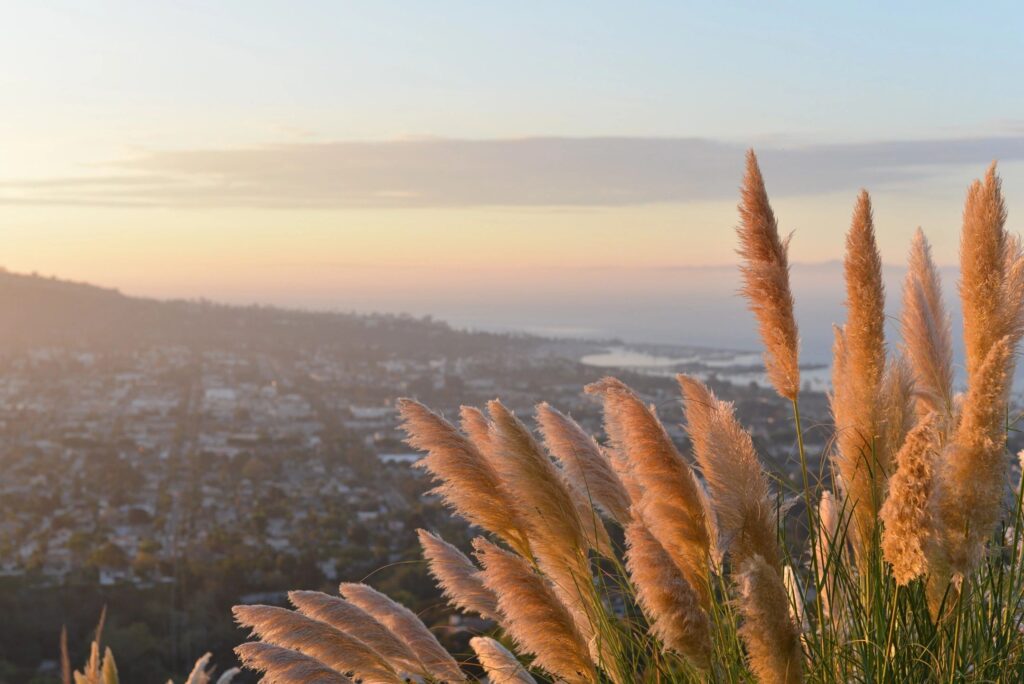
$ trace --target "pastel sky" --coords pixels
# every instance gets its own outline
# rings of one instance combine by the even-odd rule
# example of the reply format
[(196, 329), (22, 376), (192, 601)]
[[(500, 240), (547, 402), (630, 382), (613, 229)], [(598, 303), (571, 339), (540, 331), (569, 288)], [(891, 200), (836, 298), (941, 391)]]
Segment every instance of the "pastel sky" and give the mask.
[(419, 2), (0, 2), (0, 205), (1, 265), (118, 287), (129, 293), (339, 307), (442, 312), (467, 291), (490, 297), (502, 291), (584, 293), (593, 286), (653, 271), (732, 263), (736, 191), (746, 147), (757, 148), (782, 227), (794, 231), (792, 259), (815, 263), (838, 258), (855, 192), (863, 185), (873, 192), (884, 259), (899, 263), (915, 225), (927, 229), (941, 262), (954, 263), (963, 189), (994, 157), (1000, 160), (1012, 218), (1024, 214), (1024, 54), (1024, 11), (1019, 3), (824, 3), (553, 2), (539, 3)]

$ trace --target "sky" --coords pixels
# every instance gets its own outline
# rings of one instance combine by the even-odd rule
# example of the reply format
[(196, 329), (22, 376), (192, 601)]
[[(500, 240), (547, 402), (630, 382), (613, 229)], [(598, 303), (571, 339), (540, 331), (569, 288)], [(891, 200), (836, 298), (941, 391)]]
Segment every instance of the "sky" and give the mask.
[(0, 113), (0, 264), (11, 270), (89, 281), (139, 295), (272, 303), (307, 307), (432, 313), (469, 325), (624, 331), (599, 319), (627, 321), (650, 301), (649, 323), (634, 325), (634, 338), (685, 338), (682, 322), (656, 334), (654, 323), (669, 316), (682, 321), (695, 310), (671, 305), (710, 291), (730, 297), (734, 288), (716, 274), (733, 263), (736, 190), (746, 148), (756, 148), (782, 229), (794, 232), (790, 258), (810, 265), (839, 259), (855, 194), (863, 185), (873, 196), (884, 261), (899, 264), (917, 224), (924, 227), (942, 264), (955, 264), (963, 190), (998, 157), (1013, 225), (1024, 209), (1024, 53), (1020, 48), (1024, 9), (1019, 3), (772, 3), (186, 2), (166, 3), (0, 2)]

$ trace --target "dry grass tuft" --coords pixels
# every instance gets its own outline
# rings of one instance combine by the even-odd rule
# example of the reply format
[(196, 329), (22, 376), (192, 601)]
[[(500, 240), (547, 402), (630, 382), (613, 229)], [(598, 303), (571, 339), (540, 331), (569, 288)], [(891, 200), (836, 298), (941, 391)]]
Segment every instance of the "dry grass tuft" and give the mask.
[(419, 618), (406, 608), (365, 584), (343, 583), (340, 587), (340, 592), (345, 599), (363, 610), (392, 632), (398, 639), (406, 643), (431, 676), (446, 682), (465, 682), (465, 677), (457, 663), (440, 644)]
[(630, 473), (639, 490), (639, 499), (633, 502), (650, 532), (659, 542), (701, 598), (701, 605), (707, 609), (710, 598), (708, 587), (708, 573), (711, 550), (711, 533), (704, 508), (700, 486), (692, 470), (679, 453), (652, 409), (647, 406), (624, 384), (611, 377), (586, 387), (587, 392), (603, 399), (605, 426), (614, 449), (623, 454), (629, 465)]
[(738, 631), (746, 647), (750, 666), (758, 681), (763, 683), (794, 684), (802, 681), (802, 654), (799, 630), (791, 616), (787, 592), (779, 573), (759, 556), (753, 556), (745, 561), (738, 576), (739, 608), (745, 621)]
[(925, 552), (931, 527), (930, 507), (937, 447), (939, 417), (932, 412), (912, 430), (896, 457), (896, 469), (889, 483), (889, 491), (880, 513), (884, 528), (881, 545), (884, 558), (891, 565), (897, 584), (904, 585), (925, 574), (928, 568)]
[(546, 403), (541, 403), (537, 409), (537, 419), (548, 451), (561, 463), (570, 483), (579, 491), (583, 493), (611, 518), (623, 525), (629, 522), (630, 499), (625, 487), (613, 468), (611, 462), (592, 437), (582, 430), (578, 424)]
[(953, 357), (950, 319), (943, 303), (939, 273), (932, 259), (930, 245), (919, 227), (915, 232), (908, 260), (908, 272), (904, 283), (901, 328), (904, 352), (913, 370), (917, 396), (918, 414), (922, 417), (932, 412), (944, 418), (946, 423), (952, 421), (953, 407)]
[(476, 654), (487, 674), (489, 680), (494, 684), (536, 684), (536, 681), (520, 663), (516, 657), (496, 640), (488, 637), (475, 637), (470, 640), (470, 646)]
[(353, 684), (351, 679), (333, 670), (317, 660), (292, 650), (259, 642), (249, 642), (236, 647), (235, 651), (245, 667), (264, 673), (261, 681), (270, 684), (309, 684), (313, 682), (320, 684)]
[(407, 433), (409, 446), (428, 453), (417, 465), (427, 470), (440, 484), (435, 490), (459, 515), (503, 538), (516, 549), (524, 551), (529, 548), (525, 532), (513, 511), (514, 507), (493, 467), (475, 445), (448, 422), (419, 403), (404, 398), (398, 404), (400, 415), (403, 421), (401, 428)]
[(798, 330), (794, 315), (794, 302), (789, 283), (788, 240), (780, 239), (776, 218), (770, 205), (756, 156), (751, 149), (747, 154), (739, 208), (740, 224), (737, 230), (739, 241), (738, 253), (742, 259), (741, 272), (743, 279), (742, 291), (758, 321), (761, 338), (765, 345), (765, 367), (770, 381), (780, 396), (795, 401), (800, 387)]
[(487, 619), (495, 619), (498, 613), (497, 600), (493, 592), (485, 587), (479, 570), (468, 557), (456, 548), (439, 537), (421, 529), (417, 531), (424, 557), (428, 562), (430, 572), (452, 605), (458, 609), (467, 612), (474, 612)]
[(700, 607), (698, 594), (683, 576), (663, 548), (640, 521), (635, 519), (624, 529), (627, 547), (626, 566), (637, 593), (637, 599), (651, 626), (651, 631), (667, 648), (684, 656), (702, 670), (710, 666), (711, 646), (709, 617)]
[(852, 539), (858, 560), (863, 564), (868, 546), (873, 538), (886, 475), (889, 469), (889, 455), (883, 442), (879, 414), (886, 363), (886, 351), (884, 335), (884, 307), (885, 299), (880, 256), (877, 246), (870, 198), (865, 190), (859, 195), (846, 241), (846, 256), (844, 262), (848, 314), (840, 344), (837, 340), (833, 377), (842, 376), (833, 388), (832, 409), (836, 430), (837, 451), (835, 457), (844, 495), (853, 517)]
[(340, 631), (350, 635), (372, 648), (396, 668), (425, 676), (426, 671), (419, 659), (407, 645), (370, 614), (357, 606), (341, 598), (315, 591), (293, 591), (289, 593), (289, 600), (300, 614), (330, 625)]
[(521, 649), (535, 657), (535, 664), (553, 675), (570, 683), (588, 683), (597, 681), (597, 673), (590, 658), (588, 645), (580, 633), (572, 616), (556, 595), (552, 587), (521, 558), (479, 538), (476, 542), (477, 554), (483, 566), (484, 583), (498, 598), (502, 626)]
[(774, 568), (781, 571), (777, 538), (777, 503), (769, 488), (764, 471), (755, 451), (750, 435), (737, 421), (731, 404), (719, 401), (704, 384), (692, 377), (679, 374), (678, 378), (683, 394), (688, 420), (687, 427), (699, 466), (707, 484), (720, 535), (736, 566), (742, 566), (748, 558), (758, 554)]

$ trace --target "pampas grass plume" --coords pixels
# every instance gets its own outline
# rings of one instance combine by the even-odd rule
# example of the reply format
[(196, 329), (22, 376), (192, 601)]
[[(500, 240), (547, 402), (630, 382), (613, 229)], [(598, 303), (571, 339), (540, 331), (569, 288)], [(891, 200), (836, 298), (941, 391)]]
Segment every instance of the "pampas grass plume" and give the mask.
[(493, 684), (536, 684), (536, 681), (522, 665), (515, 656), (497, 641), (488, 637), (475, 637), (470, 640), (470, 646), (476, 654), (488, 677), (489, 681)]
[(526, 536), (514, 512), (514, 508), (492, 466), (476, 446), (449, 423), (418, 402), (408, 399), (400, 399), (398, 403), (399, 412), (403, 422), (401, 427), (407, 433), (409, 446), (428, 453), (417, 465), (429, 471), (440, 484), (435, 490), (459, 515), (501, 537), (518, 550), (526, 551), (528, 547)]
[(613, 468), (608, 458), (594, 440), (574, 421), (546, 403), (541, 403), (537, 408), (537, 418), (546, 448), (562, 465), (569, 481), (614, 520), (624, 525), (630, 521), (630, 499), (625, 487)]
[(681, 374), (677, 376), (683, 394), (688, 420), (687, 427), (701, 471), (708, 485), (710, 497), (717, 521), (719, 534), (738, 567), (751, 557), (758, 554), (773, 567), (780, 570), (777, 535), (776, 505), (750, 436), (737, 421), (731, 405), (717, 400), (709, 388), (694, 378)]
[(606, 429), (615, 449), (627, 457), (633, 475), (641, 493), (637, 507), (647, 527), (701, 597), (701, 605), (706, 608), (710, 599), (707, 583), (711, 546), (711, 536), (699, 485), (692, 470), (678, 452), (657, 416), (626, 385), (613, 378), (607, 378), (586, 387), (586, 392), (599, 396), (603, 400)]
[(375, 618), (361, 608), (341, 598), (315, 591), (293, 591), (288, 594), (289, 600), (301, 614), (332, 626), (338, 630), (348, 634), (368, 645), (398, 669), (403, 668), (416, 673), (426, 673), (418, 658), (408, 646)]
[(265, 673), (262, 681), (268, 684), (308, 684), (312, 682), (319, 684), (352, 684), (352, 680), (326, 666), (318, 660), (291, 650), (260, 642), (249, 642), (236, 647), (235, 651), (245, 667)]
[(943, 302), (939, 273), (932, 259), (930, 245), (919, 227), (914, 235), (908, 259), (908, 269), (903, 288), (903, 307), (901, 317), (901, 329), (904, 353), (913, 370), (917, 393), (918, 412), (922, 417), (932, 411), (948, 420), (952, 418), (953, 384), (953, 357), (951, 337), (951, 323)]
[(420, 529), (417, 533), (431, 574), (453, 606), (463, 611), (474, 612), (487, 619), (495, 619), (498, 613), (497, 600), (493, 592), (484, 586), (480, 572), (473, 562), (454, 546), (428, 531)]
[(499, 548), (479, 537), (475, 543), (477, 555), (483, 566), (484, 583), (498, 598), (502, 626), (522, 650), (535, 656), (535, 665), (572, 684), (597, 682), (597, 675), (589, 655), (589, 647), (580, 633), (572, 616), (540, 574), (535, 573), (522, 558)]
[(795, 684), (802, 681), (802, 654), (799, 631), (792, 617), (787, 592), (779, 573), (759, 556), (755, 555), (744, 562), (738, 577), (739, 609), (744, 621), (738, 631), (747, 649), (749, 665), (757, 680), (763, 684)]
[(881, 544), (884, 558), (891, 565), (897, 584), (904, 585), (924, 574), (928, 567), (925, 552), (928, 542), (927, 537), (931, 528), (930, 509), (939, 417), (932, 412), (911, 431), (896, 457), (896, 469), (889, 482), (889, 491), (879, 515), (884, 526)]
[(751, 149), (746, 156), (746, 169), (741, 190), (740, 224), (737, 229), (743, 284), (742, 291), (758, 321), (760, 335), (765, 346), (765, 364), (768, 378), (780, 396), (795, 402), (799, 390), (800, 380), (797, 324), (794, 315), (794, 304), (789, 282), (788, 241), (780, 239), (776, 218), (771, 208), (755, 153)]
[(637, 599), (650, 624), (652, 633), (668, 648), (684, 656), (697, 667), (704, 669), (709, 667), (711, 654), (710, 625), (708, 615), (700, 608), (700, 596), (685, 579), (663, 548), (639, 519), (635, 519), (624, 529), (627, 547), (626, 566), (636, 590)]
[(283, 608), (259, 605), (239, 605), (233, 609), (234, 616), (240, 626), (251, 628), (254, 634), (265, 642), (302, 653), (318, 660), (328, 667), (343, 673), (352, 672), (363, 681), (381, 684), (401, 684), (402, 680), (390, 665), (374, 650), (358, 639), (327, 624)]
[(434, 677), (447, 682), (465, 682), (465, 677), (455, 660), (446, 651), (418, 617), (406, 608), (366, 584), (344, 583), (339, 587), (343, 597), (369, 614), (386, 627), (400, 640), (406, 643), (430, 674)]

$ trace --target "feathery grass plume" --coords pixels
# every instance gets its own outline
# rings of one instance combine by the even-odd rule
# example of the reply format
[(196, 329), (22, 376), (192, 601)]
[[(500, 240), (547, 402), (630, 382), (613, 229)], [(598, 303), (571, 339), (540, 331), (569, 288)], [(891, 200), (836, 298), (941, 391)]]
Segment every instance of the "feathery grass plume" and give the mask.
[(589, 435), (572, 419), (558, 411), (545, 402), (537, 406), (537, 418), (546, 448), (561, 464), (570, 482), (599, 506), (609, 517), (623, 525), (629, 522), (630, 499), (624, 485), (614, 470), (610, 461), (593, 438)]
[(879, 409), (879, 448), (885, 452), (890, 473), (895, 467), (894, 458), (902, 446), (907, 436), (915, 424), (917, 416), (915, 408), (916, 387), (912, 370), (903, 355), (897, 355), (890, 359), (883, 377)]
[(931, 412), (910, 433), (896, 456), (896, 469), (889, 481), (888, 495), (880, 511), (880, 518), (884, 526), (881, 543), (884, 558), (891, 565), (897, 584), (904, 585), (927, 572), (928, 566), (925, 551), (928, 543), (927, 536), (931, 527), (929, 508), (933, 486), (933, 472), (937, 448), (939, 416)]
[(788, 240), (780, 239), (776, 218), (771, 208), (757, 159), (752, 149), (746, 155), (746, 168), (741, 191), (741, 201), (739, 205), (740, 224), (737, 229), (740, 245), (737, 251), (743, 261), (741, 268), (743, 280), (742, 294), (748, 299), (750, 308), (758, 320), (760, 335), (765, 346), (765, 365), (768, 377), (779, 396), (796, 401), (800, 383), (798, 330), (794, 315), (794, 303), (789, 281)]
[(1006, 275), (1000, 296), (1003, 306), (1003, 313), (1002, 317), (1006, 332), (1016, 346), (1024, 335), (1024, 243), (1019, 235), (1009, 237), (1006, 257), (1005, 270)]
[(908, 259), (908, 269), (903, 288), (903, 307), (901, 317), (902, 349), (912, 368), (917, 389), (916, 399), (918, 415), (923, 416), (931, 412), (945, 418), (947, 423), (951, 420), (953, 407), (953, 359), (950, 318), (943, 303), (940, 276), (931, 256), (931, 248), (922, 230), (918, 228), (914, 235)]
[(806, 631), (809, 625), (808, 621), (804, 596), (792, 567), (786, 564), (783, 568), (783, 583), (789, 597), (790, 611), (791, 618), (797, 624), (801, 631)]
[(315, 659), (292, 650), (258, 642), (249, 642), (238, 646), (234, 650), (246, 668), (264, 673), (261, 681), (270, 684), (309, 684), (313, 682), (320, 684), (353, 684), (351, 679), (337, 672)]
[(588, 496), (587, 492), (576, 487), (561, 468), (557, 468), (558, 473), (575, 506), (577, 513), (584, 530), (588, 546), (607, 558), (615, 557), (611, 540), (595, 502)]
[(293, 591), (288, 594), (289, 600), (301, 614), (327, 624), (358, 639), (372, 648), (396, 668), (423, 675), (428, 674), (417, 656), (410, 647), (374, 617), (359, 607), (341, 598), (314, 591)]
[[(610, 542), (597, 514), (587, 500), (573, 493), (566, 480), (521, 421), (498, 400), (487, 403), (491, 426), (491, 440), (495, 453), (494, 461), (501, 480), (511, 493), (527, 526), (530, 546), (541, 568), (553, 584), (555, 592), (570, 612), (585, 641), (596, 649), (597, 645), (595, 621), (598, 607), (587, 550), (591, 547), (602, 553), (609, 553)], [(594, 534), (597, 529), (604, 533), (603, 538)], [(595, 660), (601, 659), (601, 654), (594, 651)]]
[(777, 570), (781, 570), (778, 547), (776, 505), (750, 436), (737, 421), (731, 404), (719, 401), (702, 382), (680, 373), (677, 378), (681, 388), (688, 418), (693, 412), (695, 419), (687, 425), (697, 460), (708, 487), (720, 534), (736, 566), (741, 567), (745, 560), (757, 554)]
[(843, 540), (839, 538), (841, 518), (833, 493), (823, 489), (818, 506), (818, 523), (815, 542), (818, 561), (816, 568), (817, 572), (817, 586), (821, 587), (821, 603), (824, 617), (833, 616), (832, 601), (835, 596), (836, 572), (836, 564), (843, 562)]
[(950, 444), (944, 451), (938, 471), (937, 494), (937, 532), (940, 536), (942, 549), (953, 572), (964, 573), (976, 566), (981, 557), (986, 539), (991, 535), (998, 520), (1008, 473), (1008, 464), (1004, 454), (1006, 435), (1003, 425), (1010, 386), (1013, 348), (1010, 336), (1006, 336), (993, 344), (983, 364), (977, 368), (964, 401), (959, 425)]
[(457, 663), (440, 644), (419, 618), (408, 609), (367, 585), (356, 583), (342, 583), (339, 590), (345, 599), (368, 613), (400, 639), (405, 642), (432, 676), (446, 682), (464, 682), (465, 677)]
[(486, 619), (497, 619), (497, 600), (493, 592), (484, 586), (480, 572), (470, 559), (455, 547), (437, 536), (420, 528), (417, 532), (424, 556), (428, 562), (430, 572), (451, 604), (460, 610), (476, 613)]
[(212, 658), (212, 653), (207, 652), (196, 661), (191, 672), (185, 682), (185, 684), (209, 684), (212, 672), (208, 667), (209, 663)]
[(428, 452), (416, 465), (425, 469), (440, 483), (435, 490), (454, 511), (472, 523), (496, 534), (518, 551), (526, 553), (529, 548), (527, 538), (514, 511), (514, 507), (491, 464), (473, 443), (448, 422), (419, 403), (408, 399), (399, 399), (398, 406), (403, 422), (401, 428), (406, 432), (408, 444), (415, 449)]
[(749, 666), (760, 684), (794, 684), (802, 681), (802, 654), (799, 631), (791, 615), (787, 593), (779, 572), (756, 554), (745, 561), (738, 576), (739, 608), (744, 620), (738, 632), (746, 647)]
[[(576, 489), (566, 471), (558, 470), (559, 475), (570, 494), (581, 523), (584, 527), (589, 546), (605, 556), (613, 554), (611, 542), (606, 529), (595, 514), (592, 497)], [(479, 410), (472, 407), (463, 406), (460, 410), (463, 429), (483, 456), (489, 459), (495, 469), (500, 470), (503, 462), (501, 454), (498, 453), (496, 437), (492, 424)], [(529, 557), (531, 553), (523, 553)]]
[[(707, 453), (712, 416), (717, 407), (717, 402), (706, 385), (696, 384), (689, 388), (694, 394), (691, 399), (685, 406), (686, 428), (694, 456)], [(709, 531), (711, 555), (715, 566), (719, 566), (722, 561), (724, 543), (722, 539), (716, 511), (706, 485), (698, 481), (701, 498)]]
[(601, 397), (603, 401), (605, 427), (614, 448), (628, 459), (632, 476), (640, 489), (639, 512), (652, 535), (657, 539), (701, 598), (701, 606), (707, 609), (710, 599), (708, 582), (711, 536), (699, 485), (692, 469), (678, 452), (657, 416), (624, 384), (615, 378), (607, 378), (586, 387), (585, 392)]
[(522, 650), (535, 656), (535, 664), (555, 676), (573, 684), (597, 682), (597, 674), (590, 659), (588, 645), (580, 633), (572, 616), (541, 575), (535, 573), (522, 558), (499, 548), (481, 537), (474, 541), (478, 557), (483, 566), (484, 584), (497, 595), (502, 618), (501, 625)]
[(488, 401), (488, 410), (491, 420), (491, 439), (496, 451), (495, 465), (501, 481), (511, 493), (528, 527), (531, 543), (542, 538), (549, 544), (558, 546), (568, 553), (587, 548), (589, 544), (576, 506), (565, 482), (550, 459), (542, 450), (525, 425), (498, 400)]
[(353, 673), (359, 680), (380, 684), (401, 684), (402, 680), (382, 656), (358, 639), (327, 624), (283, 608), (259, 605), (240, 605), (233, 608), (233, 615), (240, 626), (250, 628), (254, 634), (267, 643), (296, 651), (317, 659), (325, 665), (341, 673)]
[(888, 456), (880, 442), (878, 415), (886, 357), (884, 334), (884, 291), (881, 269), (881, 258), (876, 244), (870, 199), (867, 192), (862, 190), (858, 198), (847, 237), (844, 265), (848, 313), (841, 344), (837, 339), (836, 349), (845, 357), (835, 361), (833, 375), (843, 374), (840, 386), (833, 388), (833, 415), (837, 432), (835, 461), (841, 476), (845, 497), (852, 511), (854, 525), (853, 534), (858, 561), (863, 561), (867, 546), (873, 536), (882, 495), (885, 474), (888, 470)]
[(102, 680), (102, 684), (119, 684), (119, 676), (115, 660), (111, 649), (107, 647), (104, 654), (102, 665), (102, 670), (101, 674)]
[(700, 607), (698, 594), (686, 580), (664, 549), (650, 533), (638, 517), (634, 517), (631, 523), (625, 528), (626, 551), (626, 565), (630, 578), (635, 586), (637, 599), (650, 625), (652, 633), (668, 648), (684, 656), (694, 665), (705, 669), (709, 667), (711, 651), (710, 624), (708, 616)]
[[(606, 529), (595, 517), (593, 498), (586, 493), (577, 489), (567, 471), (555, 469), (558, 474), (570, 496), (586, 535), (590, 547), (607, 556), (612, 553), (611, 542)], [(499, 442), (493, 424), (479, 410), (472, 407), (462, 406), (461, 411), (463, 429), (484, 456), (489, 459), (496, 471), (500, 471), (506, 462), (498, 447)]]
[(75, 684), (101, 684), (102, 661), (101, 654), (101, 641), (106, 619), (106, 608), (105, 604), (101, 611), (99, 618), (90, 647), (90, 654), (89, 658), (81, 671), (74, 671), (72, 674)]
[(962, 301), (966, 366), (969, 379), (974, 376), (984, 362), (992, 346), (1009, 331), (1006, 324), (1006, 305), (1001, 296), (1006, 281), (1008, 249), (1008, 237), (1004, 227), (1007, 214), (1001, 190), (1001, 181), (996, 175), (996, 167), (994, 162), (989, 168), (983, 181), (974, 181), (968, 190), (964, 209), (960, 248), (961, 276), (959, 288)]
[(460, 427), (470, 440), (486, 458), (491, 448), (490, 423), (482, 411), (475, 407), (462, 405), (460, 409)]
[(240, 669), (236, 667), (224, 671), (217, 680), (215, 684), (230, 684), (239, 673)]
[(512, 653), (494, 639), (487, 637), (475, 637), (470, 640), (470, 646), (476, 654), (487, 675), (489, 681), (493, 684), (537, 684), (535, 680)]

